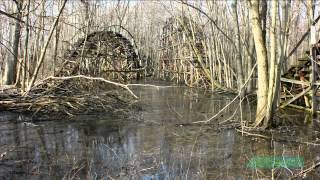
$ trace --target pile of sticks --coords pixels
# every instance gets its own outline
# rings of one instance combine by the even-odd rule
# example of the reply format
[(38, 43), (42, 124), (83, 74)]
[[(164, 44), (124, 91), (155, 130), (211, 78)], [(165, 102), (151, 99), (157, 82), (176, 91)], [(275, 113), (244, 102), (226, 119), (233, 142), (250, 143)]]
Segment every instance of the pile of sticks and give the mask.
[(65, 61), (64, 68), (59, 71), (57, 75), (60, 76), (67, 76), (74, 75), (80, 72), (80, 74), (95, 77), (103, 77), (107, 79), (111, 79), (119, 81), (126, 81), (136, 77), (127, 73), (136, 71), (135, 70), (140, 68), (139, 59), (134, 47), (129, 40), (120, 34), (112, 31), (98, 31), (90, 34), (83, 38), (80, 38), (73, 46), (73, 48), (67, 51), (64, 56)]
[(136, 97), (130, 89), (125, 85), (100, 78), (95, 78), (84, 76), (75, 76), (71, 77), (50, 77), (36, 84), (29, 92), (19, 93), (19, 89), (12, 88), (3, 90), (0, 93), (0, 110), (12, 111), (16, 112), (29, 113), (40, 119), (48, 119), (64, 117), (68, 117), (72, 118), (76, 115), (89, 114), (105, 113), (112, 115), (130, 116), (131, 111), (137, 107), (134, 104)]
[[(110, 31), (99, 31), (88, 35), (74, 44), (74, 48), (66, 52), (65, 56), (65, 60), (59, 71), (53, 77), (49, 77), (39, 82), (26, 92), (22, 92), (19, 88), (12, 87), (0, 90), (0, 110), (31, 113), (37, 117), (48, 119), (68, 116), (71, 117), (81, 114), (87, 114), (105, 112), (120, 115), (127, 115), (131, 112), (131, 108), (136, 108), (132, 104), (138, 97), (129, 89), (128, 85), (117, 83), (131, 78), (126, 74), (121, 72), (139, 67), (137, 55), (129, 40), (117, 33)], [(118, 71), (121, 74), (111, 74)], [(116, 80), (117, 82), (111, 81), (108, 79)]]

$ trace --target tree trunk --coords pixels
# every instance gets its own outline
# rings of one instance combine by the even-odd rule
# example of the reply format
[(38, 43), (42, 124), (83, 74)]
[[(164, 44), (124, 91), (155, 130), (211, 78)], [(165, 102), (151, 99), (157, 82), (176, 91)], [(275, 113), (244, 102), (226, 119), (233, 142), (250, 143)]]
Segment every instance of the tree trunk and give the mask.
[(277, 25), (278, 5), (278, 0), (273, 0), (272, 3), (271, 21), (270, 34), (270, 61), (269, 74), (268, 103), (266, 117), (266, 119), (264, 123), (264, 127), (267, 127), (274, 114), (276, 107), (277, 100), (275, 98), (277, 93), (276, 90), (278, 86), (277, 83), (278, 62), (277, 59), (277, 36), (276, 38), (277, 30), (276, 25)]
[[(289, 14), (289, 10), (291, 7), (291, 0), (287, 0), (283, 1), (279, 1), (281, 2), (281, 9), (282, 13), (280, 26), (279, 30), (280, 38), (278, 38), (278, 43), (280, 47), (278, 48), (280, 53), (280, 62), (282, 62), (286, 59), (287, 55), (287, 50), (289, 46), (289, 26), (288, 22), (290, 22)], [(287, 69), (287, 63), (283, 63), (282, 65), (283, 71), (286, 71)], [(278, 11), (279, 17), (280, 15), (279, 11)]]
[[(314, 8), (315, 8), (314, 4), (314, 0), (307, 0), (307, 4), (308, 18), (308, 26), (311, 27), (314, 19), (313, 20), (314, 16)], [(309, 42), (310, 40), (311, 32), (310, 34), (309, 32)]]
[[(260, 3), (261, 7), (261, 25), (263, 37), (264, 42), (266, 45), (266, 38), (267, 26), (266, 28), (267, 22), (267, 17), (268, 1), (266, 0), (260, 0), (261, 4)], [(259, 9), (259, 4), (257, 1), (258, 5), (257, 5)]]
[(55, 42), (54, 47), (53, 62), (53, 68), (52, 66), (53, 72), (53, 76), (55, 76), (55, 71), (57, 62), (58, 48), (59, 44), (60, 32), (60, 28), (58, 24), (55, 31)]
[(23, 63), (23, 67), (22, 84), (22, 90), (25, 91), (26, 81), (27, 71), (27, 67), (28, 51), (29, 35), (29, 18), (30, 4), (30, 0), (28, 0), (27, 5), (27, 12), (25, 28), (25, 32), (26, 36), (25, 39), (24, 52)]
[(15, 22), (14, 33), (13, 41), (12, 46), (11, 52), (13, 53), (8, 56), (6, 63), (4, 77), (4, 84), (7, 85), (14, 84), (16, 79), (16, 75), (17, 67), (16, 69), (18, 58), (19, 45), (20, 37), (20, 33), (21, 27), (20, 23), (21, 19), (21, 12), (22, 4), (19, 0), (16, 4), (16, 12), (17, 14)]
[[(39, 17), (41, 17), (39, 22), (40, 26), (40, 27), (45, 28), (45, 18), (47, 9), (45, 8), (46, 2), (46, 0), (44, 0), (42, 4), (41, 16)], [(45, 31), (41, 31), (40, 43), (38, 44), (42, 46), (45, 42)], [(43, 78), (44, 75), (45, 65), (45, 63), (42, 63), (42, 69), (41, 67), (42, 71), (41, 73)], [(39, 57), (38, 56), (38, 61), (40, 61), (40, 59), (41, 53)]]
[[(249, 39), (248, 53), (247, 58), (247, 70), (248, 68), (247, 74), (247, 78), (250, 78), (251, 74), (251, 70), (253, 66), (254, 62), (254, 52), (255, 54), (254, 40), (252, 36)], [(248, 83), (247, 88), (247, 93), (249, 93), (253, 92), (255, 87), (254, 86), (254, 82), (252, 77), (251, 79)]]
[(259, 15), (258, 1), (256, 0), (250, 0), (249, 2), (249, 6), (252, 25), (252, 31), (254, 38), (256, 52), (257, 58), (258, 80), (257, 101), (257, 105), (256, 118), (255, 125), (258, 126), (263, 120), (265, 116), (266, 111), (266, 107), (268, 100), (268, 80), (267, 73), (268, 75), (267, 58), (267, 52), (265, 43), (263, 38), (264, 38), (261, 26), (261, 21)]
[[(53, 62), (52, 66), (53, 64), (52, 70), (53, 68), (53, 73), (52, 71), (53, 76), (55, 76), (55, 72), (57, 61), (58, 50), (60, 35), (60, 28), (61, 28), (59, 24), (59, 21), (55, 30), (55, 38), (54, 49), (53, 58)], [(61, 0), (59, 0), (58, 7), (59, 8), (60, 8), (61, 2)]]
[(236, 66), (238, 77), (237, 81), (238, 87), (239, 92), (241, 96), (242, 97), (243, 97), (245, 93), (245, 88), (241, 88), (244, 82), (244, 76), (242, 64), (241, 44), (240, 35), (240, 31), (238, 18), (237, 5), (237, 1), (239, 0), (234, 0), (232, 6), (232, 7), (234, 18), (236, 25), (236, 29), (235, 33), (236, 37), (236, 51), (237, 49), (236, 58), (236, 62), (237, 68)]

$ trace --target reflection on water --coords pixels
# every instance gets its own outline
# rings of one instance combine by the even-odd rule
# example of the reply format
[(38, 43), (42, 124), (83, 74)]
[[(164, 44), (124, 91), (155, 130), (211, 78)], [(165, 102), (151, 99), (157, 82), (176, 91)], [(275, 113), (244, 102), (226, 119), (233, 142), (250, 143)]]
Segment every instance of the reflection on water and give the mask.
[[(185, 88), (180, 87), (156, 88), (143, 87), (133, 89), (141, 98), (144, 105), (143, 110), (137, 113), (142, 122), (134, 122), (109, 116), (84, 116), (75, 121), (67, 122), (63, 119), (55, 121), (27, 123), (23, 122), (24, 118), (16, 114), (2, 113), (0, 117), (0, 179), (121, 179), (141, 179), (145, 180), (180, 179), (255, 179), (264, 177), (271, 178), (272, 170), (254, 170), (247, 168), (246, 164), (250, 158), (259, 155), (291, 155), (304, 157), (306, 163), (319, 159), (320, 148), (294, 143), (278, 142), (242, 136), (234, 130), (225, 130), (217, 131), (215, 127), (179, 125), (206, 119), (217, 112), (233, 98), (229, 96), (206, 94)], [(309, 131), (297, 127), (296, 134), (304, 140), (313, 140), (320, 135), (314, 133), (318, 131)], [(279, 169), (273, 172), (275, 177), (287, 177), (299, 170)], [(230, 106), (218, 119), (219, 121), (230, 118), (236, 109), (236, 106)], [(244, 111), (245, 118), (250, 118), (250, 107)], [(315, 172), (313, 178), (318, 178)], [(305, 120), (300, 118), (301, 123)], [(238, 112), (234, 114), (238, 116)]]

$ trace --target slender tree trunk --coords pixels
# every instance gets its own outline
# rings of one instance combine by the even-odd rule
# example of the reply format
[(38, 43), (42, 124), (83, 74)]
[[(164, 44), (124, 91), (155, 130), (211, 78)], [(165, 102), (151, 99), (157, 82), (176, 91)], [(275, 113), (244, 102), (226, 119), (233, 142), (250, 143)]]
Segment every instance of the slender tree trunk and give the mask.
[(4, 79), (4, 84), (8, 85), (13, 84), (15, 83), (17, 70), (18, 55), (20, 38), (21, 25), (20, 24), (21, 18), (21, 14), (22, 2), (18, 1), (17, 0), (16, 7), (16, 12), (17, 14), (15, 22), (14, 33), (13, 42), (11, 51), (13, 53), (8, 56), (5, 68)]
[(272, 3), (271, 21), (270, 34), (270, 61), (269, 74), (268, 103), (265, 123), (264, 126), (267, 127), (274, 114), (276, 106), (276, 99), (274, 99), (276, 96), (277, 78), (276, 80), (278, 68), (277, 53), (277, 38), (276, 33), (277, 35), (277, 30), (276, 25), (277, 25), (278, 5), (278, 0), (273, 0)]
[[(262, 31), (264, 43), (266, 44), (266, 38), (267, 26), (266, 28), (267, 22), (267, 15), (268, 5), (268, 1), (266, 0), (260, 0), (260, 2), (261, 8), (261, 15), (260, 13)], [(258, 2), (258, 6), (259, 8), (259, 4)], [(259, 1), (259, 0), (256, 0), (258, 1)]]
[(244, 81), (244, 76), (242, 64), (242, 56), (241, 51), (242, 51), (241, 47), (240, 32), (238, 17), (237, 5), (237, 1), (239, 0), (234, 0), (232, 6), (234, 18), (236, 25), (236, 47), (237, 51), (236, 56), (236, 62), (237, 68), (236, 66), (238, 77), (237, 81), (238, 85), (239, 92), (241, 96), (242, 97), (243, 97), (245, 93), (245, 89), (241, 89), (242, 86)]
[(27, 82), (30, 82), (30, 80), (32, 77), (32, 73), (35, 69), (35, 67), (39, 59), (39, 49), (41, 49), (41, 36), (43, 35), (42, 30), (42, 29), (46, 28), (43, 25), (43, 20), (45, 13), (45, 6), (46, 0), (43, 0), (41, 6), (40, 12), (41, 16), (38, 21), (38, 24), (39, 28), (34, 37), (33, 41), (33, 52), (31, 53), (31, 57), (28, 62), (28, 70), (29, 74), (27, 80)]
[[(311, 27), (313, 21), (314, 15), (314, 8), (315, 8), (314, 4), (314, 0), (307, 0), (307, 4), (308, 18), (308, 26)], [(310, 37), (311, 33), (309, 33), (309, 40), (310, 42)]]
[[(55, 72), (57, 61), (58, 50), (60, 35), (60, 28), (61, 28), (59, 24), (59, 21), (55, 30), (55, 41), (54, 46), (53, 61), (52, 67), (53, 73), (52, 71), (53, 76), (55, 76)], [(59, 0), (58, 4), (58, 8), (60, 8), (61, 2), (61, 0)]]
[(60, 32), (60, 28), (58, 24), (55, 31), (55, 42), (54, 47), (53, 62), (53, 68), (52, 66), (53, 72), (53, 76), (55, 76), (55, 70), (57, 62), (57, 57), (59, 42)]
[[(251, 70), (253, 66), (254, 62), (254, 58), (253, 57), (255, 52), (254, 41), (253, 37), (251, 37), (253, 36), (249, 37), (249, 43), (247, 59), (248, 62), (247, 63), (248, 70), (247, 73), (247, 78), (250, 78), (251, 74)], [(247, 89), (247, 93), (251, 93), (254, 89), (255, 88), (254, 86), (254, 82), (252, 78), (248, 83)]]
[(259, 14), (258, 1), (256, 0), (249, 0), (249, 6), (252, 25), (252, 31), (254, 38), (256, 53), (257, 57), (258, 79), (257, 101), (256, 121), (255, 124), (256, 126), (260, 124), (263, 120), (265, 116), (266, 111), (266, 107), (268, 100), (268, 71), (267, 64), (268, 66), (267, 59), (267, 52), (265, 43), (263, 38), (264, 38), (261, 26), (261, 22)]
[[(279, 29), (280, 33), (279, 32), (280, 36), (278, 43), (280, 47), (278, 48), (280, 53), (280, 62), (284, 61), (285, 58), (286, 60), (287, 55), (287, 51), (289, 43), (289, 26), (288, 22), (290, 21), (289, 14), (289, 10), (291, 7), (291, 0), (286, 0), (282, 1), (278, 1), (281, 2), (281, 9), (282, 13), (280, 27)], [(283, 63), (282, 65), (283, 71), (286, 71), (287, 69), (287, 63)], [(280, 15), (279, 11), (278, 11), (279, 17)]]
[[(255, 52), (254, 39), (251, 33), (251, 26), (250, 17), (248, 13), (246, 19), (247, 23), (246, 24), (248, 28), (247, 31), (247, 40), (248, 44), (245, 50), (246, 50), (246, 54), (247, 56), (246, 61), (247, 59), (247, 64), (246, 79), (250, 78), (251, 75), (251, 70), (253, 66), (255, 58), (254, 59)], [(246, 91), (247, 89), (247, 93), (251, 93), (254, 91), (255, 87), (255, 82), (254, 78), (251, 77), (252, 78), (248, 81)]]
[[(46, 0), (44, 0), (42, 4), (42, 8), (40, 22), (40, 27), (45, 28), (45, 21), (46, 11), (47, 11), (45, 7), (46, 5)], [(41, 31), (40, 43), (39, 43), (42, 47), (45, 42), (45, 31)], [(42, 71), (41, 73), (43, 78), (44, 75), (45, 63), (42, 63), (42, 69), (41, 67)], [(38, 62), (40, 59), (41, 54), (39, 54), (40, 56), (38, 58)]]
[(27, 5), (27, 12), (25, 28), (25, 35), (26, 33), (24, 48), (24, 53), (23, 64), (23, 68), (22, 85), (22, 90), (25, 91), (26, 81), (27, 71), (27, 67), (28, 51), (29, 35), (29, 18), (30, 4), (30, 0), (28, 0)]
[(50, 30), (48, 37), (48, 38), (45, 43), (44, 47), (42, 48), (40, 57), (38, 61), (35, 69), (30, 82), (27, 89), (27, 92), (30, 91), (31, 88), (34, 84), (36, 79), (39, 72), (39, 70), (44, 60), (44, 59), (46, 52), (48, 46), (52, 36), (55, 28), (57, 25), (60, 15), (61, 15), (67, 1), (68, 0), (64, 0), (64, 1), (59, 11), (59, 13), (57, 17), (51, 27)]

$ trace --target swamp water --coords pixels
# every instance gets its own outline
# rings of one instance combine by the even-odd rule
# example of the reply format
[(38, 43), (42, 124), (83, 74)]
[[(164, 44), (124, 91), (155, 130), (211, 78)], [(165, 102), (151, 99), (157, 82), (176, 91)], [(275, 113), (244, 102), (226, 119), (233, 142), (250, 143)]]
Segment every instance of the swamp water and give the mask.
[[(234, 98), (230, 95), (199, 92), (185, 87), (166, 87), (162, 88), (146, 87), (136, 87), (132, 90), (141, 98), (142, 110), (136, 113), (137, 121), (118, 117), (100, 116), (83, 116), (71, 121), (63, 119), (58, 119), (54, 121), (46, 121), (24, 122), (24, 117), (17, 114), (2, 112), (0, 116), (0, 179), (122, 179), (160, 180), (169, 179), (256, 179), (263, 178), (270, 179), (272, 174), (279, 179), (286, 179), (301, 170), (277, 167), (274, 171), (270, 169), (255, 169), (247, 165), (251, 158), (262, 156), (274, 156), (281, 157), (290, 156), (302, 158), (305, 166), (309, 166), (312, 162), (320, 159), (320, 146), (316, 146), (284, 141), (274, 141), (253, 137), (246, 137), (232, 128), (228, 128), (233, 119), (239, 119), (238, 102), (225, 110), (223, 114), (213, 121), (225, 122), (218, 126), (191, 126), (190, 123), (207, 119), (218, 112)], [(291, 124), (279, 127), (275, 137), (281, 136), (282, 139), (298, 139), (302, 142), (313, 141), (320, 137), (317, 120), (304, 124), (304, 114), (296, 112), (286, 115), (286, 123)], [(247, 104), (243, 109), (243, 119), (249, 119), (253, 114)], [(319, 174), (315, 171), (305, 178), (309, 179), (320, 179)]]

